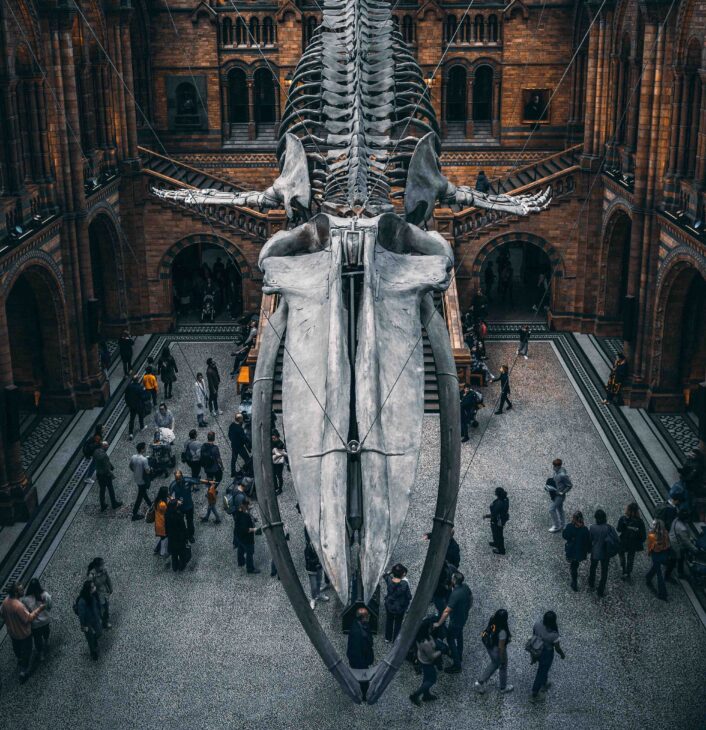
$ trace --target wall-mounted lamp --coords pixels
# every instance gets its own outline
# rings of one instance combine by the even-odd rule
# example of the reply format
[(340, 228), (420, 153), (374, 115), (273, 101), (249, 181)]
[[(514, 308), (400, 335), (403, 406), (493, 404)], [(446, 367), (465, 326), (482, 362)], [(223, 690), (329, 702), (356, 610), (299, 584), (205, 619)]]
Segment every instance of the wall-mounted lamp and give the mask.
[(285, 79), (285, 87), (290, 88), (292, 83), (293, 77), (293, 75), (291, 71), (289, 71), (286, 76)]
[(427, 87), (432, 88), (435, 80), (432, 72), (431, 71), (425, 79), (425, 83)]

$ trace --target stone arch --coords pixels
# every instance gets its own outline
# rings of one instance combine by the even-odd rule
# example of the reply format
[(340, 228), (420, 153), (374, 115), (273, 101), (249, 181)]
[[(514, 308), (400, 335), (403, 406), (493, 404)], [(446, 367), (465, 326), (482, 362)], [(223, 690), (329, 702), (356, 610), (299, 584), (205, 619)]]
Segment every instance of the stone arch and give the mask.
[(529, 243), (539, 248), (547, 254), (552, 268), (552, 277), (562, 278), (566, 272), (563, 260), (558, 250), (543, 238), (534, 234), (519, 231), (498, 236), (490, 240), (479, 250), (472, 267), (472, 282), (477, 289), (481, 283), (481, 272), (484, 264), (491, 253), (503, 245), (511, 243)]
[(627, 292), (627, 283), (629, 260), (631, 227), (632, 221), (630, 211), (621, 205), (614, 205), (607, 217), (607, 221), (603, 231), (599, 267), (600, 272), (597, 311), (599, 319), (614, 322), (620, 321), (622, 317), (624, 298)]

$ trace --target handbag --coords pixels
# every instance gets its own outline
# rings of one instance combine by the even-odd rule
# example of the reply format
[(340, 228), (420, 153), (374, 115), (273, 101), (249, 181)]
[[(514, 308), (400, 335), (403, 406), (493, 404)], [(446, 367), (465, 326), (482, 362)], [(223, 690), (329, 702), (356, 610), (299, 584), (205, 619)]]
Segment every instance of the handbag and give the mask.
[(527, 641), (524, 648), (530, 655), (532, 662), (538, 661), (544, 648), (544, 642), (542, 638), (536, 634), (533, 634)]
[(182, 464), (189, 464), (188, 454), (187, 451), (182, 451), (180, 456)]
[(153, 503), (148, 510), (145, 515), (145, 523), (150, 524), (155, 523), (155, 507)]

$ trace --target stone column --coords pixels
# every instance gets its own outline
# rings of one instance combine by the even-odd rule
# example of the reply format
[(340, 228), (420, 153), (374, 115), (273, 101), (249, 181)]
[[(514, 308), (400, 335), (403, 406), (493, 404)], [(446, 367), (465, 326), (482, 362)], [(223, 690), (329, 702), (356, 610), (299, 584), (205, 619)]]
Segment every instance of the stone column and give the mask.
[(134, 95), (133, 72), (130, 26), (130, 20), (133, 8), (120, 7), (120, 32), (122, 52), (121, 57), (122, 65), (120, 69), (126, 86), (125, 95), (125, 114), (127, 126), (127, 155), (129, 160), (134, 161), (139, 159), (138, 149), (135, 99)]
[(248, 140), (254, 140), (256, 136), (255, 107), (254, 92), (254, 79), (247, 79), (248, 107)]
[(684, 89), (684, 74), (682, 69), (673, 66), (672, 70), (674, 91), (672, 95), (670, 129), (669, 152), (667, 168), (665, 176), (665, 200), (668, 208), (674, 208), (676, 201), (677, 177), (680, 127), (679, 120)]
[(500, 94), (501, 92), (500, 79), (495, 73), (493, 77), (492, 108), (491, 131), (492, 136), (499, 139), (501, 127), (500, 120)]
[[(695, 93), (693, 102), (690, 111), (690, 122), (689, 126), (692, 136), (694, 130), (698, 129), (699, 120), (701, 116), (702, 93), (702, 81), (697, 75), (694, 82)], [(691, 149), (695, 147), (698, 149), (698, 137), (697, 140), (690, 139), (689, 149), (684, 151), (685, 155), (685, 175), (688, 179), (694, 177), (696, 161), (696, 153), (692, 158)]]
[(467, 79), (466, 90), (467, 97), (466, 100), (466, 111), (465, 134), (466, 138), (471, 138), (474, 132), (473, 115), (473, 98), (474, 74), (469, 74)]
[(22, 164), (22, 158), (17, 115), (16, 92), (17, 81), (0, 77), (0, 89), (4, 89), (3, 94), (4, 107), (6, 116), (5, 120), (6, 148), (8, 157), (7, 162), (7, 175), (6, 192), (12, 194), (21, 192), (24, 187), (24, 174)]
[(593, 133), (592, 148), (594, 156), (600, 156), (602, 152), (600, 148), (604, 133), (603, 126), (603, 107), (605, 95), (605, 87), (607, 79), (604, 56), (605, 52), (606, 25), (605, 18), (601, 17), (597, 24), (598, 28), (597, 55), (595, 97), (595, 108), (593, 120)]
[(703, 189), (706, 184), (706, 71), (700, 69), (701, 94), (699, 132), (695, 172), (695, 183), (699, 189)]
[(690, 80), (688, 76), (684, 73), (682, 83), (681, 105), (679, 117), (679, 125), (676, 164), (675, 172), (678, 177), (682, 177), (686, 175), (686, 161), (687, 157), (686, 144), (686, 138), (688, 126), (689, 110), (689, 90)]
[(597, 65), (598, 61), (598, 39), (599, 29), (595, 23), (591, 28), (589, 36), (587, 79), (585, 107), (584, 132), (584, 143), (583, 156), (591, 159), (594, 155), (594, 131), (596, 88)]

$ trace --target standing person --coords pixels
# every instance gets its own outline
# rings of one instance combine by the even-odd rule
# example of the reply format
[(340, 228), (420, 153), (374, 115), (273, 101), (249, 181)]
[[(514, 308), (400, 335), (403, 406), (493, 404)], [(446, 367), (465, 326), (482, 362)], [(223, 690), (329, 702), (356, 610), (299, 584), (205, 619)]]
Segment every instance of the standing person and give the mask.
[(236, 521), (236, 528), (238, 540), (237, 555), (237, 564), (241, 567), (245, 565), (247, 574), (256, 574), (262, 572), (254, 566), (254, 560), (255, 534), (258, 534), (259, 527), (256, 529), (254, 519), (250, 513), (251, 505), (251, 501), (247, 498), (243, 500), (235, 517)]
[(113, 627), (110, 621), (110, 612), (109, 597), (113, 592), (113, 587), (112, 582), (105, 566), (104, 560), (100, 557), (96, 557), (89, 565), (87, 571), (87, 577), (95, 586), (100, 607), (102, 627), (107, 630)]
[(434, 626), (438, 628), (449, 618), (447, 640), (453, 661), (452, 665), (446, 668), (445, 672), (450, 674), (462, 672), (463, 640), (463, 630), (473, 603), (472, 592), (465, 582), (464, 575), (458, 571), (453, 574), (451, 582), (452, 590), (446, 607)]
[(486, 684), (495, 671), (499, 670), (500, 693), (505, 694), (513, 691), (514, 687), (507, 684), (507, 646), (511, 640), (511, 634), (508, 623), (508, 612), (504, 609), (499, 609), (490, 619), (481, 637), (491, 662), (485, 669), (478, 680), (474, 684), (474, 689), (481, 694), (487, 690)]
[(176, 361), (169, 349), (169, 345), (165, 345), (158, 362), (158, 374), (160, 374), (164, 388), (164, 395), (165, 399), (171, 399), (173, 394), (173, 385), (177, 378), (178, 369)]
[(478, 410), (482, 405), (482, 396), (476, 391), (472, 389), (467, 385), (464, 384), (461, 397), (461, 441), (464, 443), (469, 441), (469, 426), (476, 428), (478, 425), (476, 418)]
[(577, 584), (579, 563), (585, 561), (591, 549), (591, 538), (590, 533), (584, 522), (584, 518), (581, 511), (575, 511), (572, 517), (572, 521), (563, 530), (562, 535), (565, 541), (565, 552), (567, 561), (570, 563), (571, 587), (573, 591), (577, 592), (578, 588)]
[(395, 641), (401, 628), (404, 616), (408, 609), (412, 599), (411, 590), (406, 576), (408, 572), (405, 566), (398, 563), (392, 567), (391, 571), (383, 575), (387, 589), (385, 600), (386, 621), (385, 628), (385, 642), (390, 643)]
[(184, 521), (184, 515), (180, 510), (180, 505), (179, 500), (173, 499), (168, 502), (165, 517), (165, 526), (169, 549), (172, 561), (172, 569), (174, 572), (183, 571), (190, 558), (190, 552), (187, 527)]
[(671, 551), (669, 537), (668, 533), (662, 520), (658, 519), (653, 521), (652, 527), (647, 536), (647, 550), (652, 562), (652, 566), (646, 575), (645, 580), (647, 587), (654, 592), (652, 581), (656, 574), (658, 583), (657, 594), (658, 599), (666, 602), (668, 599), (664, 577), (662, 570), (667, 564)]
[(419, 688), (408, 697), (414, 705), (420, 706), (422, 701), (433, 701), (439, 698), (430, 691), (438, 679), (436, 664), (441, 658), (443, 652), (441, 642), (436, 639), (435, 632), (432, 628), (431, 621), (425, 619), (422, 623), (416, 637), (417, 653), (417, 658), (422, 671), (422, 682)]
[(196, 380), (194, 384), (195, 407), (198, 426), (200, 427), (204, 427), (208, 424), (205, 418), (204, 410), (209, 398), (206, 385), (203, 379), (202, 373), (198, 372), (196, 375)]
[(620, 540), (614, 528), (607, 523), (607, 517), (605, 511), (598, 508), (594, 514), (595, 524), (589, 528), (591, 540), (591, 555), (588, 585), (590, 591), (594, 588), (597, 569), (599, 563), (601, 568), (601, 576), (597, 591), (599, 598), (604, 596), (609, 567), (610, 559), (619, 552)]
[(89, 579), (84, 582), (74, 609), (79, 618), (81, 629), (86, 639), (92, 659), (97, 660), (99, 655), (98, 650), (98, 641), (102, 633), (101, 613), (99, 600), (96, 585)]
[(364, 607), (359, 607), (356, 612), (355, 620), (352, 622), (348, 636), (347, 645), (347, 658), (352, 669), (366, 669), (370, 667), (374, 664), (374, 657), (373, 638), (372, 633), (369, 627), (369, 621), (370, 615), (368, 609)]
[(272, 446), (272, 452), (273, 474), (276, 494), (279, 495), (283, 492), (283, 476), (284, 468), (286, 464), (288, 455), (284, 443), (277, 432), (275, 431), (271, 438)]
[(100, 489), (99, 493), (100, 507), (102, 513), (108, 508), (105, 499), (106, 489), (110, 498), (112, 509), (118, 509), (123, 503), (117, 500), (115, 494), (113, 484), (113, 474), (114, 468), (107, 453), (108, 445), (106, 441), (96, 445), (93, 455), (97, 479)]
[(676, 518), (672, 523), (669, 533), (669, 537), (670, 543), (673, 553), (667, 563), (665, 574), (665, 580), (669, 582), (675, 582), (670, 578), (675, 567), (677, 568), (677, 574), (679, 578), (685, 579), (686, 575), (684, 571), (684, 562), (687, 555), (697, 551), (696, 545), (691, 535), (688, 522), (690, 514), (689, 508), (681, 507)]
[(174, 416), (165, 403), (161, 403), (155, 413), (154, 420), (156, 428), (166, 428), (173, 431), (174, 429)]
[(165, 517), (169, 500), (169, 495), (167, 485), (161, 485), (154, 500), (154, 527), (155, 535), (158, 539), (154, 549), (154, 554), (164, 556), (167, 554), (167, 537)]
[(311, 595), (310, 606), (314, 611), (317, 601), (328, 602), (330, 599), (322, 593), (323, 569), (315, 549), (310, 539), (306, 528), (304, 528), (305, 542), (304, 558), (305, 560), (305, 568), (309, 578)]
[(215, 481), (210, 481), (206, 491), (207, 511), (201, 521), (204, 522), (208, 522), (211, 514), (214, 515), (216, 525), (220, 524), (221, 520), (216, 507), (217, 497), (218, 492), (217, 489), (217, 485)]
[(530, 702), (535, 703), (540, 700), (540, 692), (545, 693), (549, 687), (548, 676), (554, 657), (555, 651), (564, 661), (565, 655), (559, 643), (559, 634), (556, 615), (554, 611), (547, 611), (542, 618), (535, 623), (533, 629), (533, 637), (538, 637), (542, 643), (542, 647), (538, 662), (537, 671), (531, 693)]
[(209, 411), (214, 417), (223, 413), (219, 408), (218, 403), (218, 393), (220, 382), (220, 377), (217, 366), (212, 358), (208, 358), (207, 363), (206, 377), (208, 385), (208, 403)]
[(210, 481), (214, 481), (219, 484), (223, 477), (223, 464), (219, 448), (215, 443), (215, 432), (211, 431), (207, 433), (207, 442), (201, 446), (200, 461), (205, 473), (206, 478)]
[(531, 334), (530, 332), (529, 325), (524, 324), (519, 327), (519, 347), (517, 352), (518, 356), (521, 355), (527, 360), (528, 358), (528, 347)]
[(231, 478), (235, 478), (238, 457), (242, 458), (243, 462), (247, 462), (250, 456), (251, 443), (243, 427), (243, 417), (241, 413), (237, 413), (229, 427), (228, 436), (231, 446)]
[(619, 555), (623, 580), (630, 581), (634, 563), (635, 553), (643, 550), (644, 543), (646, 539), (646, 528), (644, 522), (641, 518), (637, 503), (632, 502), (625, 508), (625, 514), (620, 517), (616, 528), (620, 538), (620, 550)]
[[(233, 537), (232, 542), (234, 549), (238, 550), (239, 544), (237, 530), (238, 524), (237, 515), (243, 502), (248, 498), (246, 487), (241, 481), (235, 490), (230, 507), (228, 511), (232, 517), (234, 522)], [(305, 529), (305, 538), (308, 539), (308, 536)]]
[(552, 473), (545, 483), (545, 491), (547, 491), (552, 502), (549, 511), (554, 525), (548, 531), (552, 533), (561, 532), (565, 525), (564, 504), (566, 496), (573, 486), (570, 478), (565, 468), (561, 459), (557, 458), (552, 461)]
[(126, 376), (130, 374), (132, 370), (133, 350), (135, 339), (130, 336), (127, 330), (124, 330), (119, 339), (118, 344), (120, 357), (123, 365), (124, 375)]
[(157, 406), (158, 394), (158, 382), (151, 365), (146, 368), (146, 370), (142, 380), (143, 385), (151, 400), (153, 408)]
[(616, 357), (611, 370), (606, 388), (606, 399), (603, 400), (603, 404), (614, 403), (619, 406), (623, 405), (622, 390), (628, 374), (628, 367), (627, 360), (621, 351)]
[(19, 583), (11, 583), (8, 587), (7, 594), (0, 607), (0, 616), (3, 620), (8, 634), (11, 640), (13, 650), (18, 662), (20, 683), (24, 683), (29, 678), (32, 653), (32, 624), (46, 608), (43, 603), (36, 607), (33, 611), (29, 611), (26, 606), (21, 600), (24, 594), (23, 586)]
[(44, 610), (40, 612), (32, 622), (31, 627), (32, 640), (40, 662), (44, 661), (49, 640), (51, 619), (50, 612), (52, 605), (52, 596), (42, 588), (40, 581), (35, 577), (30, 580), (26, 591), (21, 601), (30, 613), (34, 612), (39, 606), (44, 606)]
[(196, 480), (184, 476), (181, 470), (175, 470), (174, 474), (175, 478), (171, 484), (169, 490), (170, 495), (178, 501), (179, 512), (185, 517), (187, 526), (187, 536), (190, 543), (195, 543), (194, 530), (194, 518), (193, 487)]
[(185, 442), (181, 460), (191, 468), (191, 477), (198, 480), (201, 470), (201, 451), (203, 444), (198, 438), (197, 430), (193, 429), (189, 431), (189, 439)]
[(484, 519), (489, 519), (493, 540), (488, 544), (493, 547), (493, 554), (505, 555), (504, 527), (509, 519), (509, 498), (506, 491), (500, 487), (495, 488), (495, 499), (490, 506), (490, 514), (484, 515)]
[(129, 440), (133, 440), (135, 418), (138, 417), (140, 430), (144, 429), (145, 401), (145, 391), (138, 375), (134, 375), (127, 387), (124, 396), (126, 405), (129, 411), (129, 424), (128, 428), (129, 434)]
[(144, 519), (144, 515), (137, 513), (143, 500), (149, 509), (153, 504), (148, 496), (147, 491), (150, 485), (151, 470), (149, 465), (149, 461), (145, 454), (146, 452), (146, 446), (145, 442), (139, 442), (136, 447), (136, 453), (130, 458), (129, 467), (133, 473), (133, 476), (138, 489), (137, 497), (133, 506), (132, 515), (132, 521)]
[(496, 416), (502, 414), (504, 405), (507, 404), (507, 409), (510, 410), (513, 406), (509, 399), (511, 392), (508, 368), (507, 364), (500, 367), (500, 374), (498, 377), (492, 378), (491, 382), (497, 382), (499, 379), (501, 386), (501, 397), (498, 408), (495, 412)]

